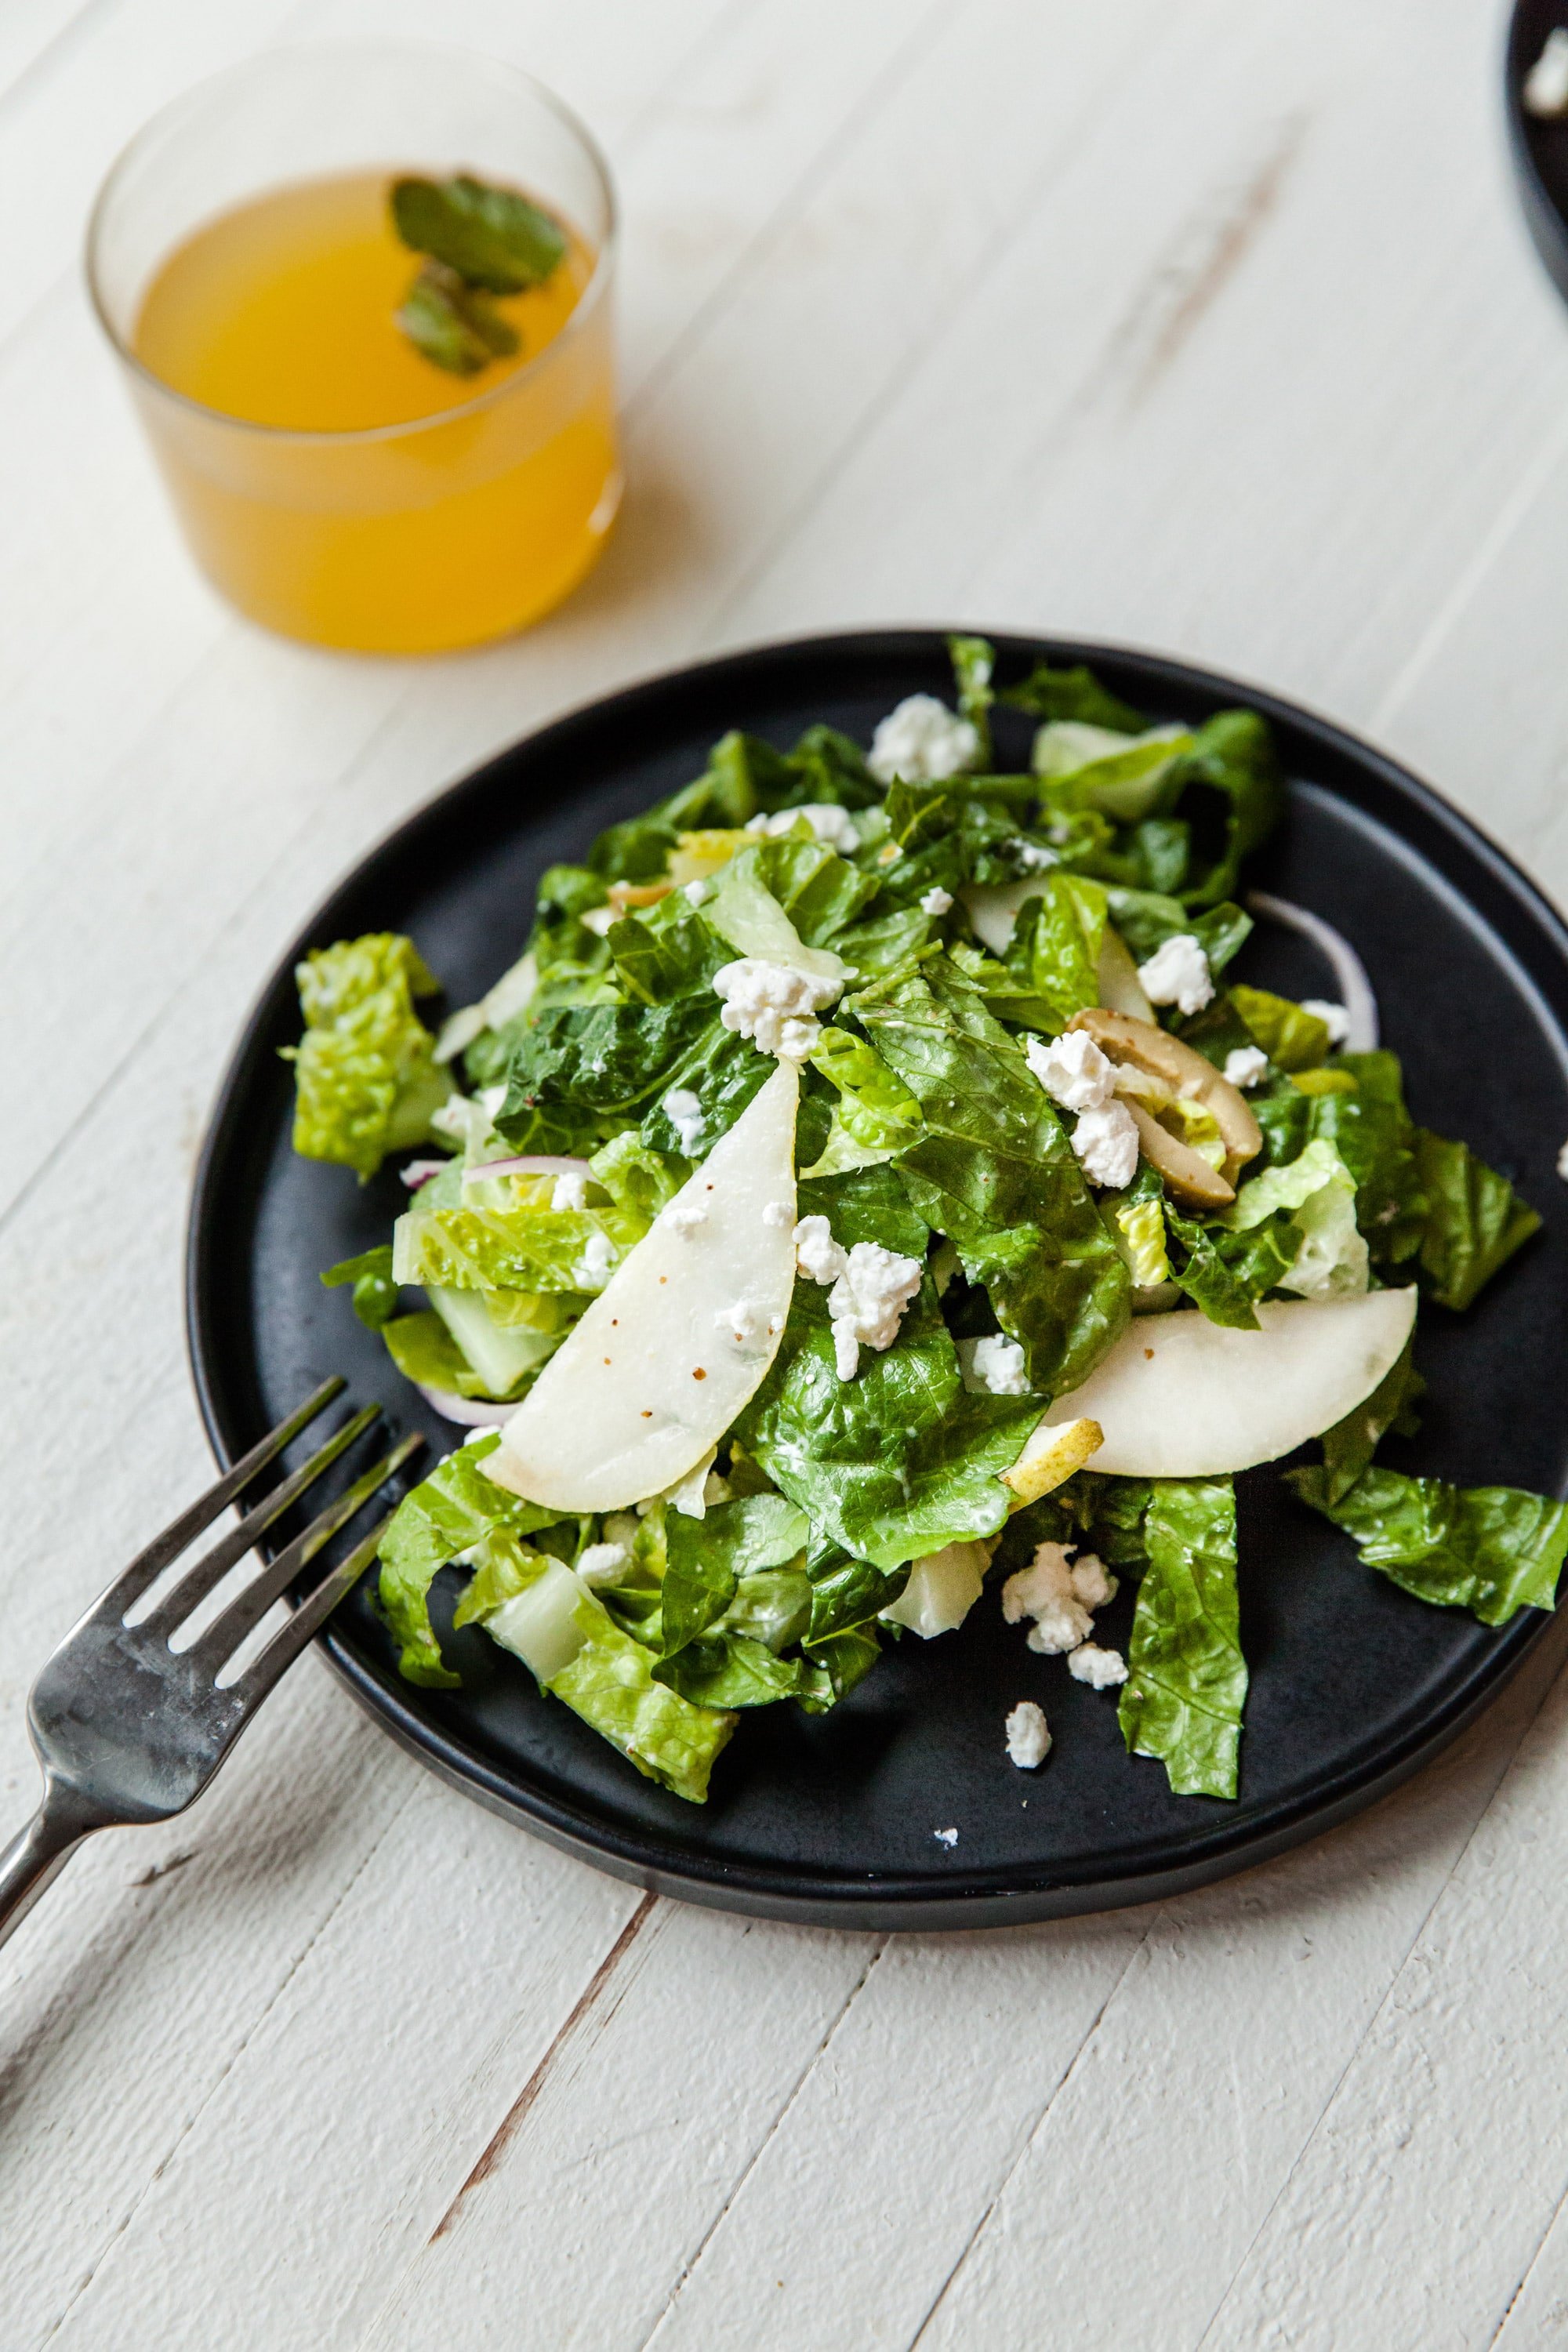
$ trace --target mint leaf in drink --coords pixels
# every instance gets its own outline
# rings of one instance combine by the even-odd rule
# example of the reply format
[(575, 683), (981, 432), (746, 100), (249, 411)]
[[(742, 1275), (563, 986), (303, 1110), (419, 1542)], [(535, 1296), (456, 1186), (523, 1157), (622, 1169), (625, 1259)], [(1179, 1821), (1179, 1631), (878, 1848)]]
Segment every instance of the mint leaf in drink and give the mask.
[(396, 316), (396, 324), (425, 358), (455, 375), (475, 375), (498, 357), (510, 356), (519, 349), (519, 336), (484, 291), (470, 286), (445, 265), (432, 261), (422, 267)]
[(485, 184), (465, 173), (438, 182), (420, 177), (401, 178), (393, 184), (390, 197), (393, 223), (403, 243), (449, 268), (470, 288), (501, 295), (516, 293), (543, 282), (560, 264), (568, 247), (565, 234), (552, 215), (515, 191)]

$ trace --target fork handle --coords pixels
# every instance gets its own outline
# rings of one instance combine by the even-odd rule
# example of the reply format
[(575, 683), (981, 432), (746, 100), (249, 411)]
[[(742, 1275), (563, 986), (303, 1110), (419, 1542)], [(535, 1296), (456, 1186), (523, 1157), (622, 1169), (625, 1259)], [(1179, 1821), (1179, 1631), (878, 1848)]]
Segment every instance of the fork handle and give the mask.
[(0, 1852), (0, 1946), (4, 1943), (65, 1865), (71, 1853), (98, 1823), (84, 1820), (51, 1790), (28, 1824)]

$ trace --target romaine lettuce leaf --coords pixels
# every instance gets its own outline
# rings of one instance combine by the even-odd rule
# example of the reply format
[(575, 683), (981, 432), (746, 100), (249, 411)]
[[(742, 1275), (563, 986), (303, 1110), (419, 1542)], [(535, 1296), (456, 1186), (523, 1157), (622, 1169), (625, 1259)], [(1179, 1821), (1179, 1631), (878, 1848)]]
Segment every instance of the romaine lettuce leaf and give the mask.
[(1468, 1608), (1485, 1624), (1504, 1624), (1523, 1606), (1553, 1609), (1558, 1577), (1568, 1546), (1568, 1506), (1521, 1490), (1500, 1486), (1462, 1490), (1437, 1479), (1411, 1477), (1373, 1465), (1334, 1500), (1328, 1468), (1300, 1469), (1284, 1475), (1300, 1497), (1354, 1537), (1363, 1560), (1418, 1598), (1437, 1605)]
[(368, 935), (311, 953), (295, 969), (305, 1032), (300, 1045), (286, 1052), (295, 1064), (296, 1101), (292, 1148), (302, 1157), (348, 1165), (366, 1181), (388, 1152), (422, 1140), (429, 1134), (429, 1118), (453, 1089), (449, 1072), (434, 1061), (434, 1040), (414, 1010), (414, 999), (439, 988), (407, 937), (386, 933)]
[(819, 1696), (828, 1680), (823, 1669), (799, 1657), (782, 1658), (759, 1641), (737, 1633), (714, 1633), (694, 1640), (677, 1654), (661, 1658), (651, 1668), (652, 1678), (697, 1706), (709, 1708), (735, 1709), (768, 1705), (790, 1696)]
[(610, 927), (607, 939), (617, 981), (630, 998), (648, 1005), (666, 1003), (681, 997), (710, 994), (713, 975), (732, 953), (678, 891), (653, 907), (624, 917)]
[(1104, 689), (1085, 664), (1058, 670), (1043, 661), (1020, 683), (1002, 692), (1001, 701), (1041, 719), (1080, 721), (1132, 736), (1142, 732), (1148, 724), (1144, 715)]
[(574, 1611), (584, 1639), (570, 1661), (542, 1685), (626, 1757), (638, 1771), (691, 1803), (706, 1801), (712, 1765), (735, 1728), (735, 1713), (692, 1702), (654, 1677), (652, 1655), (616, 1625), (593, 1595), (583, 1592)]
[[(1310, 1098), (1310, 1136), (1332, 1143), (1357, 1184), (1356, 1220), (1377, 1265), (1404, 1264), (1419, 1248), (1428, 1208), (1415, 1153), (1415, 1132), (1404, 1101), (1402, 1074), (1397, 1057), (1387, 1051), (1337, 1055), (1330, 1068), (1349, 1075), (1355, 1082), (1355, 1092), (1318, 1094)], [(1261, 1125), (1263, 1111), (1255, 1105)]]
[(1234, 1488), (1227, 1478), (1154, 1481), (1142, 1524), (1149, 1564), (1140, 1585), (1128, 1654), (1129, 1675), (1119, 1706), (1121, 1727), (1130, 1751), (1163, 1759), (1173, 1793), (1236, 1797), (1239, 1738), (1248, 1675), (1239, 1644)]
[(392, 1275), (393, 1254), (390, 1244), (384, 1244), (343, 1261), (324, 1271), (320, 1277), (322, 1286), (330, 1289), (352, 1284), (352, 1304), (356, 1317), (368, 1329), (380, 1330), (396, 1312), (399, 1288)]
[(1356, 1225), (1356, 1182), (1334, 1146), (1322, 1138), (1314, 1138), (1297, 1159), (1283, 1167), (1268, 1168), (1243, 1185), (1221, 1222), (1233, 1234), (1257, 1231), (1284, 1211), (1300, 1237), (1297, 1255), (1275, 1279), (1280, 1287), (1309, 1298), (1360, 1295), (1369, 1285), (1369, 1250)]
[(1018, 994), (1042, 1000), (1055, 1029), (1065, 1028), (1075, 1013), (1100, 1003), (1099, 960), (1106, 925), (1107, 901), (1105, 889), (1092, 880), (1058, 869), (1042, 878), (1040, 898), (1026, 900), (1017, 918), (1004, 962), (1016, 978)]
[(894, 1570), (955, 1539), (995, 1533), (1006, 1518), (1008, 1496), (999, 1480), (1040, 1417), (1040, 1401), (969, 1394), (963, 1388), (957, 1356), (929, 1278), (888, 1350), (864, 1352), (857, 1379), (838, 1380), (825, 1296), (814, 1284), (797, 1284), (790, 1319), (775, 1361), (740, 1425), (740, 1435), (773, 1480), (845, 1552), (882, 1570)]
[[(1194, 825), (1194, 844), (1201, 856), (1212, 839), (1213, 848), (1197, 880), (1187, 885), (1182, 895), (1189, 906), (1206, 906), (1229, 898), (1236, 889), (1243, 859), (1268, 838), (1283, 813), (1284, 791), (1271, 734), (1265, 719), (1250, 709), (1233, 709), (1214, 714), (1197, 731), (1179, 770), (1179, 788), (1172, 802)], [(1210, 823), (1202, 804), (1205, 797), (1218, 800), (1217, 823)]]
[(626, 1129), (593, 1154), (590, 1163), (595, 1180), (609, 1193), (616, 1206), (647, 1230), (685, 1181), (684, 1161), (647, 1145), (637, 1129)]
[(1037, 733), (1032, 763), (1041, 781), (1041, 796), (1046, 807), (1067, 814), (1091, 808), (1117, 823), (1134, 824), (1160, 813), (1171, 779), (1179, 772), (1177, 764), (1192, 748), (1195, 738), (1181, 728), (1163, 727), (1132, 738), (1074, 721), (1050, 722)]
[(676, 1083), (675, 1073), (711, 1030), (720, 1028), (718, 1000), (710, 994), (659, 1004), (628, 1003), (547, 1009), (530, 1022), (515, 1049), (509, 1073), (509, 1093), (496, 1121), (497, 1129), (518, 1150), (537, 1108), (556, 1113), (570, 1107), (581, 1113), (628, 1116), (657, 1090)]
[(1256, 1300), (1279, 1285), (1296, 1255), (1301, 1240), (1298, 1230), (1284, 1215), (1276, 1215), (1240, 1236), (1183, 1216), (1168, 1202), (1164, 1213), (1169, 1230), (1186, 1254), (1179, 1265), (1173, 1262), (1172, 1277), (1212, 1321), (1233, 1328), (1260, 1328), (1254, 1308)]
[(1289, 1073), (1318, 1066), (1326, 1060), (1331, 1044), (1327, 1024), (1291, 1000), (1260, 989), (1236, 982), (1227, 992), (1234, 1006), (1253, 1038), (1279, 1070)]
[(1229, 901), (1212, 907), (1197, 917), (1178, 898), (1113, 885), (1107, 891), (1110, 918), (1139, 963), (1145, 962), (1168, 938), (1183, 933), (1197, 939), (1216, 979), (1255, 928), (1250, 916)]
[(952, 667), (956, 698), (959, 714), (974, 727), (980, 746), (974, 764), (981, 769), (989, 768), (992, 759), (991, 709), (995, 698), (993, 684), (995, 651), (988, 641), (978, 636), (952, 635), (947, 638), (947, 648)]
[(397, 1370), (411, 1382), (476, 1399), (488, 1393), (484, 1381), (471, 1367), (440, 1316), (431, 1309), (393, 1318), (382, 1328), (382, 1337)]
[[(664, 1078), (656, 1099), (644, 1110), (639, 1132), (644, 1142), (658, 1152), (691, 1159), (703, 1159), (760, 1091), (774, 1066), (771, 1057), (758, 1052), (751, 1041), (723, 1027), (716, 1016), (700, 1034), (696, 1045)], [(667, 1107), (672, 1095), (695, 1096), (700, 1118), (677, 1126)]]
[(809, 1058), (839, 1093), (835, 1123), (858, 1149), (860, 1164), (869, 1164), (868, 1154), (882, 1158), (900, 1150), (920, 1134), (924, 1123), (918, 1101), (865, 1040), (841, 1025), (825, 1023)]
[(921, 1106), (927, 1131), (905, 1150), (899, 1164), (911, 1201), (932, 1231), (952, 1238), (970, 1280), (985, 1284), (1001, 1328), (1024, 1345), (1030, 1388), (1047, 1394), (1077, 1387), (1123, 1328), (1130, 1314), (1128, 1273), (1094, 1206), (1060, 1121), (1016, 1046), (973, 991), (954, 982), (912, 977), (860, 993), (852, 1009), (880, 1055), (909, 1087)]
[(722, 1618), (735, 1598), (741, 1577), (784, 1567), (804, 1556), (811, 1531), (805, 1513), (782, 1495), (762, 1495), (728, 1501), (711, 1507), (700, 1521), (678, 1511), (665, 1518), (666, 1564), (662, 1585), (661, 1651), (668, 1656), (680, 1650)]
[(1541, 1216), (1517, 1196), (1505, 1178), (1489, 1169), (1465, 1146), (1416, 1128), (1413, 1132), (1416, 1177), (1427, 1205), (1421, 1238), (1419, 1264), (1439, 1305), (1461, 1310), (1468, 1307), (1487, 1282), (1540, 1227)]
[(520, 1205), (509, 1209), (482, 1205), (479, 1197), (497, 1191), (499, 1182), (472, 1186), (459, 1206), (416, 1203), (396, 1221), (394, 1236), (394, 1274), (397, 1282), (458, 1289), (595, 1295), (604, 1289), (616, 1265), (647, 1229), (648, 1219), (616, 1203), (573, 1211)]
[(481, 1462), (500, 1443), (499, 1431), (457, 1450), (402, 1500), (380, 1544), (379, 1598), (387, 1623), (402, 1646), (398, 1668), (406, 1679), (428, 1687), (456, 1687), (460, 1678), (444, 1666), (429, 1618), (428, 1591), (435, 1576), (445, 1564), (497, 1529), (519, 1538), (549, 1524), (559, 1515), (514, 1496), (484, 1475)]

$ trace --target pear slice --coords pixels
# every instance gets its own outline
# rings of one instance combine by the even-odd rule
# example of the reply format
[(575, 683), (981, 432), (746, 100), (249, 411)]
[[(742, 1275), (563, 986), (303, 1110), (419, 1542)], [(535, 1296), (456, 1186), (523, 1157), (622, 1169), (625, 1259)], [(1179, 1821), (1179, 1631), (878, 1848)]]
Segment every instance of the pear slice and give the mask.
[(1020, 910), (1029, 898), (1043, 896), (1044, 883), (1039, 874), (1006, 884), (995, 886), (969, 886), (959, 892), (976, 935), (986, 948), (998, 958), (1005, 956)]
[(1417, 1294), (1413, 1287), (1375, 1291), (1351, 1297), (1260, 1304), (1257, 1332), (1221, 1327), (1195, 1310), (1139, 1319), (1118, 1341), (1079, 1390), (1053, 1402), (1054, 1415), (1092, 1417), (1104, 1433), (1093, 1468), (1114, 1475), (1158, 1477), (1219, 1475), (1276, 1459), (1331, 1427), (1370, 1394), (1396, 1362), (1415, 1321)]
[(619, 1509), (662, 1492), (688, 1475), (731, 1426), (762, 1381), (781, 1343), (795, 1276), (794, 1150), (800, 1074), (783, 1062), (596, 1297), (506, 1425), (500, 1444), (482, 1466), (500, 1485), (529, 1500), (568, 1513)]
[(1103, 1442), (1103, 1433), (1094, 1418), (1083, 1417), (1053, 1423), (1044, 1420), (1035, 1429), (1016, 1462), (1000, 1475), (1011, 1492), (1010, 1511), (1017, 1511), (1057, 1488), (1097, 1454)]

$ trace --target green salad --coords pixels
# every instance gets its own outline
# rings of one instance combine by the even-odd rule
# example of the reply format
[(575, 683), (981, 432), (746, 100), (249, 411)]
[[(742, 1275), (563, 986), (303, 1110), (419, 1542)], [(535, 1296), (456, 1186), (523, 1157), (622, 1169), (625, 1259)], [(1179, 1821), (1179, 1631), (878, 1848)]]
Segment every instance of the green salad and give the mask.
[[(1196, 728), (1152, 723), (1080, 668), (1043, 667), (999, 689), (984, 640), (952, 639), (953, 700), (915, 695), (882, 719), (869, 747), (816, 725), (789, 751), (732, 732), (689, 784), (543, 877), (526, 950), (478, 1004), (427, 1022), (439, 984), (409, 939), (380, 934), (331, 945), (300, 965), (295, 1149), (368, 1177), (395, 1153), (409, 1194), (387, 1243), (324, 1273), (463, 1441), (400, 1505), (382, 1545), (377, 1601), (413, 1683), (458, 1683), (429, 1612), (434, 1580), (453, 1570), (442, 1622), (479, 1625), (644, 1774), (695, 1802), (746, 1707), (832, 1708), (894, 1642), (952, 1636), (977, 1605), (1019, 1627), (1017, 1688), (998, 1692), (998, 1770), (1042, 1764), (1053, 1675), (1114, 1693), (1128, 1750), (1161, 1760), (1174, 1791), (1235, 1797), (1248, 1672), (1238, 1637), (1235, 1474), (1321, 1443), (1288, 1485), (1408, 1594), (1500, 1625), (1523, 1606), (1551, 1608), (1568, 1539), (1568, 1507), (1508, 1486), (1465, 1490), (1379, 1466), (1380, 1440), (1417, 1427), (1416, 1307), (1465, 1310), (1540, 1220), (1467, 1146), (1416, 1127), (1352, 950), (1338, 957), (1344, 1002), (1293, 1002), (1231, 977), (1254, 921), (1240, 903), (1243, 863), (1279, 822), (1284, 796), (1268, 725), (1248, 709), (1219, 710)], [(994, 773), (991, 718), (998, 698), (1037, 720), (1030, 773)], [(1137, 1591), (1125, 1653), (1095, 1640), (1095, 1618), (1129, 1578)], [(1323, 939), (1313, 916), (1259, 901)]]

